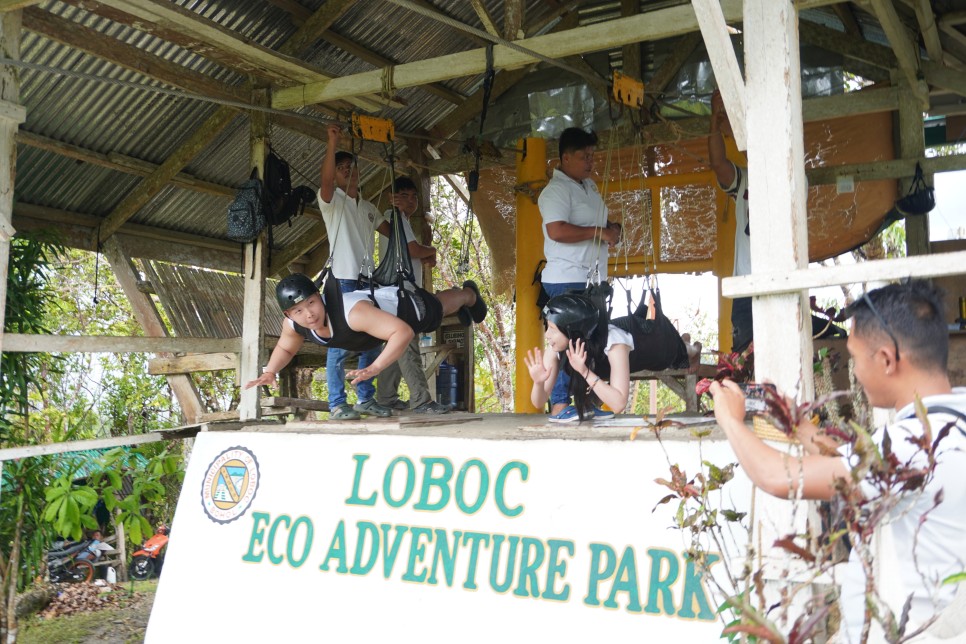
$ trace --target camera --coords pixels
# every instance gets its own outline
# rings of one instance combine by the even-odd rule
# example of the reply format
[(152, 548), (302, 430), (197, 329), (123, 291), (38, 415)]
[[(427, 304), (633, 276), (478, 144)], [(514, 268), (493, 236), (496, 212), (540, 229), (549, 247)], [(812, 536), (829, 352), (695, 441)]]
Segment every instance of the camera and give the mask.
[(777, 391), (774, 385), (769, 383), (740, 383), (739, 387), (745, 395), (745, 408), (746, 412), (760, 413), (767, 410), (767, 402), (768, 390), (776, 395)]

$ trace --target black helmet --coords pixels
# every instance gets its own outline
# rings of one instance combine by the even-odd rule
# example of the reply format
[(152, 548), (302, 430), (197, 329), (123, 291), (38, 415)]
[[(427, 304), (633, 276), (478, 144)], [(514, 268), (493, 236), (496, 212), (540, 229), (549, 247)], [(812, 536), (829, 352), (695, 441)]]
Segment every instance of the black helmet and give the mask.
[(309, 297), (319, 292), (318, 288), (312, 280), (303, 274), (299, 273), (294, 273), (287, 276), (280, 281), (276, 288), (276, 295), (279, 305), (283, 311), (285, 311), (300, 303)]
[(160, 524), (158, 527), (156, 532), (159, 534), (167, 536), (169, 534), (169, 530), (168, 526), (164, 524)]
[(543, 309), (543, 313), (546, 320), (553, 323), (569, 338), (579, 335), (585, 338), (589, 337), (597, 327), (600, 315), (600, 311), (589, 297), (579, 294), (566, 294), (552, 297)]

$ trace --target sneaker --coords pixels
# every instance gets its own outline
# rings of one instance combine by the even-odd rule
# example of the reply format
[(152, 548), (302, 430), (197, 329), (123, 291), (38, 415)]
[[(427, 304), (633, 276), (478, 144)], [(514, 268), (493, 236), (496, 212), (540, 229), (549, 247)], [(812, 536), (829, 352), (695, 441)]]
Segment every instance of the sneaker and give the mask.
[(402, 411), (409, 409), (409, 405), (408, 401), (404, 401), (397, 398), (397, 399), (387, 404), (380, 403), (381, 406), (386, 407), (392, 410)]
[(593, 420), (604, 420), (613, 418), (615, 415), (614, 411), (606, 410), (594, 406), (593, 411)]
[(580, 422), (580, 418), (576, 409), (573, 405), (569, 405), (557, 414), (549, 416), (548, 421), (554, 423), (563, 423)]
[(472, 315), (470, 311), (467, 307), (463, 306), (458, 309), (457, 314), (458, 319), (461, 325), (467, 327), (471, 326), (473, 322)]
[(463, 282), (463, 287), (472, 289), (476, 295), (476, 302), (468, 308), (474, 323), (481, 323), (486, 317), (488, 308), (475, 282), (471, 280), (468, 280)]
[(378, 404), (373, 398), (369, 400), (358, 403), (353, 406), (353, 410), (363, 415), (371, 415), (379, 417), (390, 417), (392, 413), (391, 409)]
[(335, 420), (339, 421), (346, 420), (359, 420), (361, 417), (359, 413), (355, 411), (346, 404), (343, 404), (330, 411), (329, 420)]
[(432, 414), (437, 415), (449, 413), (450, 408), (435, 401), (431, 400), (418, 406), (412, 410), (413, 413), (418, 414)]

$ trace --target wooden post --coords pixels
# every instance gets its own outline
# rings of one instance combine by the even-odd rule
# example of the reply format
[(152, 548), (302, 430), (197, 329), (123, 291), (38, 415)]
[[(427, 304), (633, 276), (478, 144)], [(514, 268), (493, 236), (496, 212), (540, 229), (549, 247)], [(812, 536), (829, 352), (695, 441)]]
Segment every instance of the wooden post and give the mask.
[(543, 346), (542, 329), (536, 304), (538, 286), (531, 284), (533, 272), (543, 256), (543, 239), (542, 222), (536, 198), (546, 181), (546, 141), (541, 138), (528, 138), (519, 140), (516, 167), (517, 185), (524, 189), (517, 192), (516, 256), (515, 292), (517, 297), (516, 316), (516, 357), (514, 407), (515, 413), (541, 413), (530, 401), (531, 381), (524, 359), (529, 349)]
[[(624, 45), (622, 49), (623, 69), (623, 73), (635, 79), (642, 79), (641, 50), (641, 42)], [(621, 0), (621, 16), (632, 16), (640, 13), (640, 0)]]
[[(2, 66), (0, 70), (0, 103), (5, 108), (0, 110), (0, 350), (2, 350), (6, 299), (10, 240), (15, 233), (12, 223), (12, 215), (17, 152), (16, 139), (19, 124), (25, 120), (25, 110), (19, 103), (19, 76), (15, 68), (10, 66)], [(0, 54), (7, 59), (20, 60), (21, 10), (0, 13)]]
[[(797, 14), (790, 0), (746, 0), (744, 4), (745, 56), (747, 83), (746, 93), (752, 273), (793, 270), (806, 267), (808, 263), (807, 245), (806, 196)], [(810, 400), (813, 394), (810, 316), (805, 291), (792, 294), (756, 297), (753, 304), (756, 381), (771, 380), (784, 393), (798, 392), (799, 399)]]
[[(924, 128), (921, 104), (903, 73), (893, 73), (893, 79), (899, 89), (899, 106), (897, 120), (897, 158), (919, 158), (925, 156)], [(905, 218), (906, 240), (906, 251), (908, 256), (929, 254), (929, 214), (920, 216)], [(913, 178), (904, 178), (899, 181), (899, 196), (905, 196), (913, 183)], [(933, 175), (927, 175), (926, 180), (929, 185), (933, 185)]]
[[(138, 288), (138, 277), (128, 255), (123, 251), (116, 235), (108, 238), (103, 245), (103, 251), (122, 289), (130, 302), (137, 321), (142, 327), (146, 336), (153, 337), (166, 337), (168, 332), (152, 299)], [(198, 422), (205, 411), (198, 392), (190, 375), (168, 375), (167, 379), (181, 407), (186, 423)], [(158, 356), (172, 356), (168, 353), (159, 353)]]
[(128, 581), (128, 576), (127, 572), (128, 566), (126, 548), (126, 536), (123, 523), (115, 520), (116, 548), (119, 554), (119, 568), (117, 572), (119, 581)]
[[(261, 372), (264, 340), (263, 325), (267, 248), (267, 232), (263, 232), (253, 244), (246, 244), (244, 251), (245, 284), (242, 341), (239, 375), (242, 384), (257, 378)], [(268, 144), (268, 129), (267, 114), (262, 111), (251, 111), (250, 155), (252, 165), (259, 169), (259, 176), (264, 179), (264, 166)], [(260, 415), (259, 397), (261, 387), (254, 387), (242, 390), (238, 411), (241, 420), (257, 419)], [(268, 105), (268, 90), (254, 90), (253, 98), (256, 105)]]

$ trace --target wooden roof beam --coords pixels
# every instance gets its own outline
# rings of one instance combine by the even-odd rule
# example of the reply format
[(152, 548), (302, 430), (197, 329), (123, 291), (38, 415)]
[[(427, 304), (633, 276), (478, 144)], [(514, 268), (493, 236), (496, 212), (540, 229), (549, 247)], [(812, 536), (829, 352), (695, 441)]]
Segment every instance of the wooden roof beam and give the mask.
[(487, 32), (494, 36), (501, 36), (500, 32), (485, 6), (483, 5), (482, 0), (470, 0), (473, 8), (479, 17), (483, 27)]
[(747, 150), (747, 138), (745, 122), (745, 84), (730, 37), (722, 9), (718, 0), (693, 0), (692, 3), (715, 76), (716, 83), (721, 93), (738, 150)]
[(524, 15), (524, 4), (523, 0), (504, 0), (504, 39), (511, 41), (517, 40), (525, 36), (523, 29)]
[(143, 49), (120, 41), (76, 22), (60, 17), (38, 8), (33, 7), (23, 10), (23, 28), (75, 49), (183, 90), (219, 99), (246, 102), (250, 100), (249, 90), (240, 86), (231, 86), (200, 73), (147, 52)]
[[(240, 37), (232, 31), (175, 4), (161, 0), (64, 0), (69, 4), (78, 6), (116, 22), (169, 41), (245, 75), (252, 75), (273, 84), (300, 84), (313, 77), (316, 81), (328, 80), (334, 76), (281, 51), (276, 51)], [(347, 101), (361, 109), (372, 112), (381, 110), (384, 102), (374, 97), (359, 96)], [(299, 37), (301, 31), (292, 36)]]
[[(398, 62), (369, 49), (354, 41), (341, 35), (330, 27), (317, 32), (317, 39), (322, 39), (356, 57), (376, 67), (385, 67), (398, 64)], [(274, 4), (289, 13), (293, 24), (301, 28), (314, 13), (293, 0), (269, 0)], [(422, 87), (426, 91), (456, 105), (461, 104), (464, 98), (461, 94), (452, 90), (441, 84), (435, 83)], [(283, 53), (291, 53), (284, 44), (280, 49)]]
[[(17, 142), (32, 147), (45, 150), (62, 156), (105, 168), (143, 177), (147, 177), (158, 168), (156, 164), (118, 153), (102, 153), (59, 141), (20, 129), (17, 133)], [(202, 180), (187, 173), (180, 172), (172, 177), (170, 183), (184, 189), (211, 195), (226, 197), (233, 197), (237, 191), (235, 187), (218, 184)]]
[(220, 107), (186, 139), (176, 151), (165, 160), (162, 164), (134, 189), (126, 195), (122, 201), (102, 222), (95, 234), (95, 245), (98, 246), (115, 232), (142, 207), (148, 203), (186, 165), (216, 138), (219, 134), (237, 115), (235, 111), (227, 107)]
[(919, 76), (919, 61), (915, 47), (891, 0), (870, 0), (871, 5), (891, 45), (897, 59), (899, 68), (908, 81), (913, 94), (924, 111), (929, 109), (928, 88), (925, 83)]
[[(630, 43), (669, 37), (693, 31), (698, 26), (691, 6), (684, 6), (641, 14), (518, 41), (519, 45), (553, 58), (559, 58), (619, 47)], [(273, 93), (272, 106), (282, 110), (310, 104), (375, 93), (382, 89), (382, 71), (376, 70), (297, 87), (279, 89)], [(394, 83), (396, 87), (412, 87), (434, 82), (483, 73), (486, 69), (486, 49), (477, 49), (396, 66), (394, 70)], [(516, 69), (538, 61), (535, 57), (497, 44), (494, 48), (494, 66), (498, 69)]]
[[(966, 35), (958, 29), (957, 25), (962, 24), (958, 13), (954, 15), (944, 16), (939, 22), (939, 28), (952, 39), (962, 45), (966, 46)], [(966, 12), (959, 12), (965, 14)]]
[(832, 9), (842, 23), (846, 33), (853, 36), (862, 37), (861, 27), (855, 17), (854, 13), (847, 3), (833, 5)]
[[(897, 64), (894, 52), (887, 47), (864, 41), (859, 41), (835, 30), (812, 23), (801, 21), (799, 25), (801, 40), (808, 43), (851, 58), (885, 69), (895, 68)], [(920, 65), (925, 81), (930, 84), (966, 97), (966, 77), (960, 72), (952, 70), (936, 62), (923, 60)]]
[(932, 61), (939, 64), (943, 64), (944, 57), (934, 13), (929, 0), (913, 0), (913, 6), (927, 53)]
[[(238, 243), (135, 224), (127, 223), (116, 234), (123, 237), (124, 246), (132, 256), (230, 272), (239, 272), (240, 258)], [(69, 247), (93, 252), (95, 248), (92, 242), (93, 234), (100, 221), (99, 217), (76, 212), (71, 212), (20, 202), (14, 208), (14, 221), (20, 231), (57, 228), (64, 244)]]
[(327, 0), (320, 9), (303, 18), (297, 32), (285, 42), (280, 50), (284, 49), (283, 53), (297, 56), (310, 46), (355, 4), (355, 0)]

